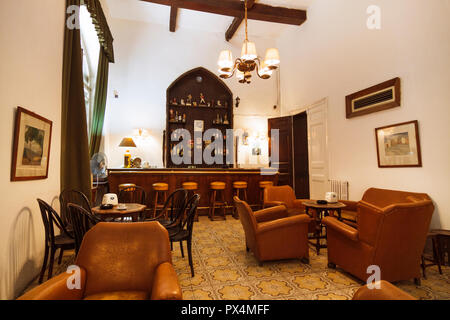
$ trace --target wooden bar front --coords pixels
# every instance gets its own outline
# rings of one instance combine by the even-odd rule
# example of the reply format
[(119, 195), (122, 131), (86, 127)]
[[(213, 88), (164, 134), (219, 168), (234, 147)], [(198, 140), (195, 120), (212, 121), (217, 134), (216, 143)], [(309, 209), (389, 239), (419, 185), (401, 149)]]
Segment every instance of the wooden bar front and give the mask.
[[(133, 183), (144, 188), (147, 193), (147, 206), (152, 207), (154, 196), (152, 184), (158, 182), (166, 182), (169, 186), (169, 194), (177, 189), (182, 187), (182, 182), (194, 182), (198, 183), (198, 190), (195, 192), (201, 195), (199, 209), (204, 209), (209, 207), (209, 184), (214, 181), (221, 181), (226, 183), (225, 198), (230, 207), (233, 203), (233, 188), (232, 186), (234, 181), (246, 181), (248, 184), (247, 194), (249, 204), (256, 205), (260, 202), (259, 198), (260, 194), (259, 181), (273, 181), (275, 186), (278, 181), (278, 173), (270, 175), (262, 175), (260, 169), (172, 169), (109, 169), (109, 182), (110, 192), (118, 194), (118, 185), (125, 183)], [(206, 210), (202, 210), (199, 214), (205, 214)]]

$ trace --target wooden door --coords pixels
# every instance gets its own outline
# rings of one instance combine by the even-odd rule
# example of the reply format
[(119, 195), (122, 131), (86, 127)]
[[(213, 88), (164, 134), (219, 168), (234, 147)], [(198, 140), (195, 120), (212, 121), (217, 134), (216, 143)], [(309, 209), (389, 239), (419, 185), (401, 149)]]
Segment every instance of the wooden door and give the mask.
[(278, 151), (279, 151), (278, 157), (278, 161), (271, 162), (271, 167), (278, 167), (279, 175), (278, 181), (278, 185), (288, 185), (293, 187), (293, 164), (292, 157), (293, 159), (292, 146), (292, 127), (293, 120), (292, 116), (285, 117), (268, 119), (268, 135), (270, 139), (269, 148), (269, 155), (272, 159), (272, 149), (271, 144), (276, 142), (272, 140), (271, 129), (278, 129), (279, 131)]
[(298, 199), (310, 199), (309, 178), (309, 173), (308, 140), (307, 112), (303, 112), (293, 116), (293, 145), (294, 155), (293, 159), (294, 163), (294, 190)]

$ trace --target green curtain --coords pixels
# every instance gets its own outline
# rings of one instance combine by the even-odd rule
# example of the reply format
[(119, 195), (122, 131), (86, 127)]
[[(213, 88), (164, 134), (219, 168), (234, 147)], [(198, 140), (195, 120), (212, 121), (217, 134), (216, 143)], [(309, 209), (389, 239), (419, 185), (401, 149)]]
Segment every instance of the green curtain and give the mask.
[[(69, 29), (65, 23), (63, 62), (62, 93), (61, 145), (61, 190), (68, 188), (78, 190), (82, 192), (89, 198), (91, 197), (91, 186), (90, 163), (84, 93), (82, 69), (82, 54), (80, 36), (80, 30), (75, 28)], [(79, 6), (81, 0), (66, 0), (66, 7), (74, 5)], [(66, 13), (66, 21), (72, 14)]]
[(95, 93), (93, 111), (90, 132), (90, 142), (89, 146), (90, 150), (90, 157), (99, 152), (102, 135), (104, 120), (107, 96), (108, 81), (109, 65), (109, 60), (102, 46), (100, 48), (99, 61), (98, 65), (96, 86)]

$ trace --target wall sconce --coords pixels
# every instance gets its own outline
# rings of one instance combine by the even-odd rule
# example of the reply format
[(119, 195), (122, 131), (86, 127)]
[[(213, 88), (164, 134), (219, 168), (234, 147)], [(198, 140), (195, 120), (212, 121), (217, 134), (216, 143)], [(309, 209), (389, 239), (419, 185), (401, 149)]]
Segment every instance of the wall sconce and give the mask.
[(236, 105), (235, 103), (236, 108), (238, 108), (240, 103), (240, 100), (242, 100), (238, 97), (236, 97)]

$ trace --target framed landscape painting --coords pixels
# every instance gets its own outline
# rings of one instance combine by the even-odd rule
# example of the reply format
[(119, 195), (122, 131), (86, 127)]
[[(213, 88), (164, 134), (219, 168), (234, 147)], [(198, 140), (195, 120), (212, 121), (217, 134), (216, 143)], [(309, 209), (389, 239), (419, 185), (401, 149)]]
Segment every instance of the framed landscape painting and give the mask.
[(48, 178), (48, 172), (52, 126), (52, 121), (47, 119), (21, 107), (17, 107), (14, 136), (11, 172), (11, 181), (19, 181), (43, 179)]
[(421, 167), (422, 165), (420, 144), (418, 126), (418, 122), (416, 119), (415, 121), (405, 122), (375, 129), (377, 147), (378, 165), (380, 168), (403, 167)]

